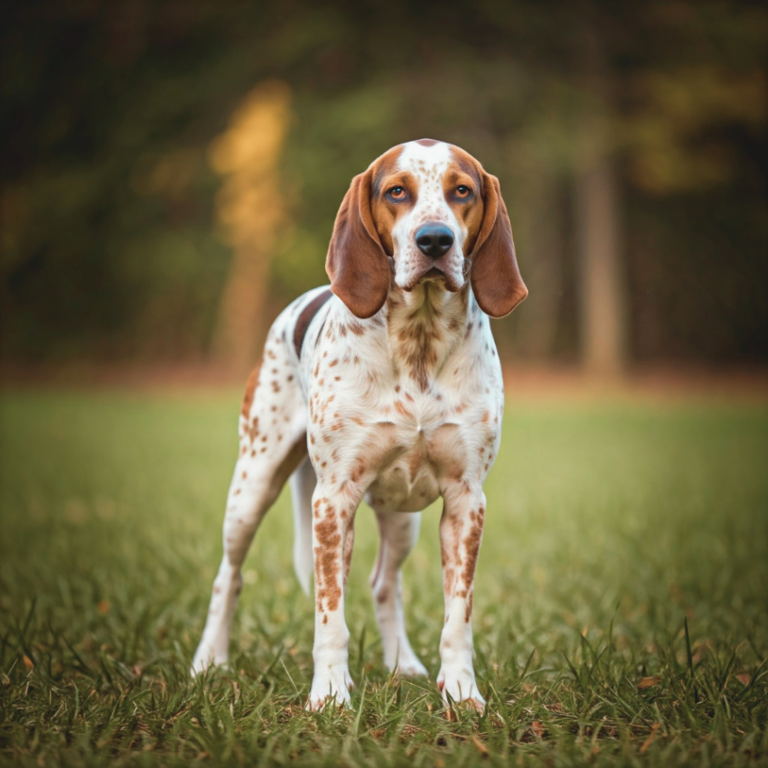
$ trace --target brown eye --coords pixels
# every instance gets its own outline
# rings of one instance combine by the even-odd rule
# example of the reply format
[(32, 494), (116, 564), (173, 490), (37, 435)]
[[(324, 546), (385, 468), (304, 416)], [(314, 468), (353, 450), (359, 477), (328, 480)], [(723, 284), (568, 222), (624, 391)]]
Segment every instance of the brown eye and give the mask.
[(469, 197), (471, 190), (467, 186), (461, 185), (456, 188), (455, 194), (457, 198), (465, 198)]
[(394, 200), (399, 201), (404, 200), (406, 196), (406, 192), (404, 188), (400, 186), (397, 186), (390, 189), (387, 193), (390, 198)]

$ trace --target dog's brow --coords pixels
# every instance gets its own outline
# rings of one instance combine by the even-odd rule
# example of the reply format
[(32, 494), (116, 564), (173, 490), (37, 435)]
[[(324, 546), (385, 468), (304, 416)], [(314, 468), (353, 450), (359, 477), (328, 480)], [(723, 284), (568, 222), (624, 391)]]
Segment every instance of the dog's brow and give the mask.
[(450, 146), (442, 142), (435, 142), (434, 144), (426, 145), (416, 142), (411, 142), (403, 146), (403, 150), (398, 160), (398, 167), (401, 169), (426, 168), (429, 166), (447, 165), (451, 159), (451, 155)]

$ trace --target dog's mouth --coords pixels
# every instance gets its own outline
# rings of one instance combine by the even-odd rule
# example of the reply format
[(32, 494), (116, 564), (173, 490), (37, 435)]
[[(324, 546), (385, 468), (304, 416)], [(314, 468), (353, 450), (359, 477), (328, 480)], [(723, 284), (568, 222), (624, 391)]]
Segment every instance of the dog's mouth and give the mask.
[(440, 285), (446, 290), (452, 293), (459, 291), (463, 286), (463, 282), (458, 282), (452, 271), (443, 269), (443, 265), (433, 264), (423, 273), (412, 276), (406, 284), (401, 285), (402, 289), (408, 292), (412, 291), (417, 285), (431, 284)]
[(412, 279), (408, 284), (402, 287), (408, 292), (412, 291), (416, 286), (425, 283), (437, 282), (438, 281), (447, 284), (448, 282), (445, 272), (437, 266), (433, 266), (428, 270), (420, 275)]
[(455, 276), (450, 272), (445, 272), (440, 267), (434, 266), (422, 275), (418, 282), (421, 283), (440, 283), (448, 292), (453, 293), (460, 291), (463, 286), (463, 282), (457, 281)]

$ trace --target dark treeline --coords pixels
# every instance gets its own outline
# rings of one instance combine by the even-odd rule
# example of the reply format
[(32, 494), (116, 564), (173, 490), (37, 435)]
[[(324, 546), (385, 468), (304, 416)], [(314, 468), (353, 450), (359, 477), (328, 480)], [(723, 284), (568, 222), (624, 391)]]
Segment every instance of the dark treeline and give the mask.
[(1, 17), (2, 155), (0, 269), (3, 355), (10, 360), (113, 359), (251, 359), (266, 322), (294, 295), (325, 280), (324, 259), (334, 217), (351, 177), (392, 144), (427, 136), (460, 144), (500, 178), (531, 298), (509, 319), (494, 326), (503, 350), (516, 358), (578, 360), (605, 370), (636, 362), (680, 360), (754, 362), (768, 357), (768, 77), (768, 13), (761, 3), (692, 2), (455, 2), (427, 3), (90, 0), (6, 4)]

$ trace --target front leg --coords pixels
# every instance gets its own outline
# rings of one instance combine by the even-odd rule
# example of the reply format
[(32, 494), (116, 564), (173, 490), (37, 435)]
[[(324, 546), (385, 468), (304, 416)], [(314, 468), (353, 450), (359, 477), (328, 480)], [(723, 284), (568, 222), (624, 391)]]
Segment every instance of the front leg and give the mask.
[(346, 705), (350, 700), (349, 689), (353, 684), (348, 667), (348, 652), (349, 632), (346, 624), (344, 609), (346, 585), (354, 537), (354, 516), (361, 497), (345, 492), (333, 492), (326, 486), (318, 483), (313, 498), (313, 537), (315, 580), (315, 635), (313, 651), (314, 675), (307, 709), (318, 712), (327, 702), (335, 699), (336, 704)]
[(447, 702), (449, 697), (457, 702), (467, 702), (480, 711), (484, 710), (485, 702), (477, 687), (473, 665), (472, 611), (474, 576), (483, 530), (486, 500), (481, 488), (471, 488), (461, 483), (445, 491), (443, 513), (440, 524), (440, 533), (445, 605), (445, 621), (440, 643), (441, 668), (438, 677), (438, 686)]

